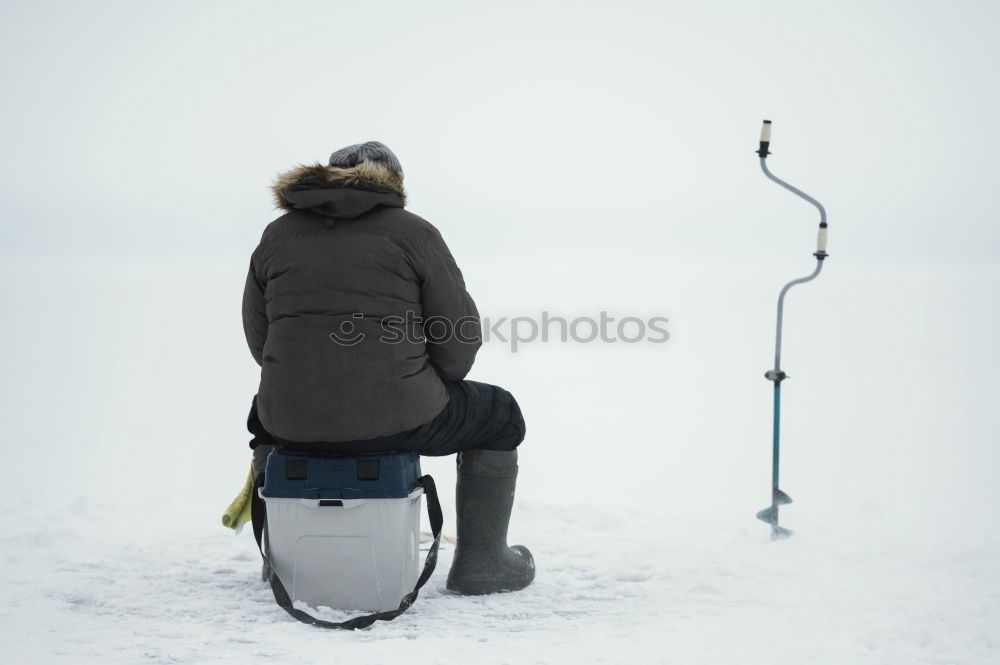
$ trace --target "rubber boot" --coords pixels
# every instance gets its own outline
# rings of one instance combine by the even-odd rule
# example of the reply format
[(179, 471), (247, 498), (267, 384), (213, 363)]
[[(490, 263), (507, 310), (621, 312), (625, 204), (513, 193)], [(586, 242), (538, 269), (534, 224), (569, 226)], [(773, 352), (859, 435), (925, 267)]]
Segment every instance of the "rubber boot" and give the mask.
[(523, 589), (532, 582), (535, 572), (533, 557), (526, 547), (519, 545), (508, 547), (506, 537), (513, 503), (517, 472), (517, 451), (470, 450), (459, 454), (456, 496), (458, 543), (447, 581), (447, 589), (466, 595), (479, 595)]

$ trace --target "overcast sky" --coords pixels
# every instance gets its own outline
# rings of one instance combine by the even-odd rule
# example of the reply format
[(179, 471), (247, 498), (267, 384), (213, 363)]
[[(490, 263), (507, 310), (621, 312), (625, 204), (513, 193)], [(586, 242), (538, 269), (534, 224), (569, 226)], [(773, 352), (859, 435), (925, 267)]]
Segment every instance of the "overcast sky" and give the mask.
[(812, 242), (812, 211), (763, 184), (753, 152), (761, 118), (774, 119), (773, 170), (824, 200), (830, 212), (832, 253), (852, 260), (937, 261), (991, 260), (1000, 241), (993, 190), (998, 176), (1000, 93), (993, 82), (1000, 57), (1000, 5), (992, 2), (574, 2), (420, 3), (272, 2), (4, 2), (0, 8), (0, 79), (6, 92), (0, 111), (0, 253), (247, 253), (274, 214), (267, 187), (276, 172), (301, 162), (323, 160), (338, 146), (370, 139), (383, 140), (397, 152), (405, 168), (412, 210), (438, 224), (457, 253), (468, 258), (511, 255), (715, 257), (772, 251), (782, 256)]

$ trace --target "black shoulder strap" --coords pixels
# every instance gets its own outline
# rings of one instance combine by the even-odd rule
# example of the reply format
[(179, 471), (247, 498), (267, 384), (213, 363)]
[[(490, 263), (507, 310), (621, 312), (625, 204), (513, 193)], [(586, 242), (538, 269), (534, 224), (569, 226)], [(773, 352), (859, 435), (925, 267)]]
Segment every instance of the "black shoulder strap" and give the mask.
[(301, 610), (294, 608), (290, 596), (275, 572), (262, 544), (263, 531), (266, 520), (266, 504), (259, 496), (258, 491), (263, 481), (263, 473), (256, 477), (252, 492), (251, 516), (254, 535), (264, 563), (265, 575), (269, 582), (277, 604), (298, 621), (323, 628), (352, 630), (367, 627), (380, 620), (392, 620), (407, 610), (417, 599), (419, 589), (428, 581), (436, 567), (438, 551), (443, 523), (443, 515), (433, 479), (429, 474), (418, 478), (418, 484), (423, 487), (427, 502), (427, 508), (434, 540), (427, 554), (424, 566), (413, 590), (403, 597), (397, 609), (364, 615), (341, 622), (334, 622), (318, 619)]

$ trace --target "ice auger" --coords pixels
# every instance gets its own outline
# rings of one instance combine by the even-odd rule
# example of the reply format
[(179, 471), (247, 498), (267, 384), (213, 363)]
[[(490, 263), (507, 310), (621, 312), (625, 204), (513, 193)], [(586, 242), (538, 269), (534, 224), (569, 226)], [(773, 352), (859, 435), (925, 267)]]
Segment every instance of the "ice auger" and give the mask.
[(772, 477), (771, 490), (771, 505), (756, 514), (759, 519), (771, 525), (772, 539), (788, 538), (794, 532), (779, 525), (779, 506), (791, 503), (792, 499), (779, 488), (780, 430), (780, 409), (781, 383), (789, 377), (781, 368), (781, 351), (783, 312), (785, 296), (792, 287), (815, 279), (819, 274), (828, 255), (826, 251), (828, 227), (825, 209), (817, 200), (773, 175), (767, 167), (766, 159), (769, 153), (771, 126), (771, 120), (764, 120), (761, 132), (758, 153), (760, 165), (765, 176), (779, 185), (815, 206), (821, 214), (817, 238), (816, 250), (813, 255), (816, 259), (816, 266), (810, 275), (792, 280), (783, 286), (779, 294), (777, 307), (775, 354), (773, 368), (765, 373), (765, 378), (773, 383)]

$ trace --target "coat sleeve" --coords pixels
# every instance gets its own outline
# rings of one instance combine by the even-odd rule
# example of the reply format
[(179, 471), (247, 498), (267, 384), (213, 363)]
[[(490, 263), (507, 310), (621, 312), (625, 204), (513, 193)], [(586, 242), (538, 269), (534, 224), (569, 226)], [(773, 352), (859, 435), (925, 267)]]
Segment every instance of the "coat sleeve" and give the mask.
[(482, 334), (478, 310), (471, 296), (467, 291), (463, 276), (451, 253), (437, 229), (431, 227), (425, 236), (414, 244), (414, 267), (421, 281), (421, 299), (426, 345), (430, 361), (442, 378), (451, 381), (463, 380), (472, 368), (476, 354), (482, 343)]
[(264, 291), (265, 286), (259, 278), (258, 265), (258, 253), (256, 250), (252, 256), (246, 280), (242, 305), (242, 317), (245, 336), (252, 355), (258, 366), (262, 364), (264, 344), (266, 340), (268, 327), (268, 321), (265, 304)]

